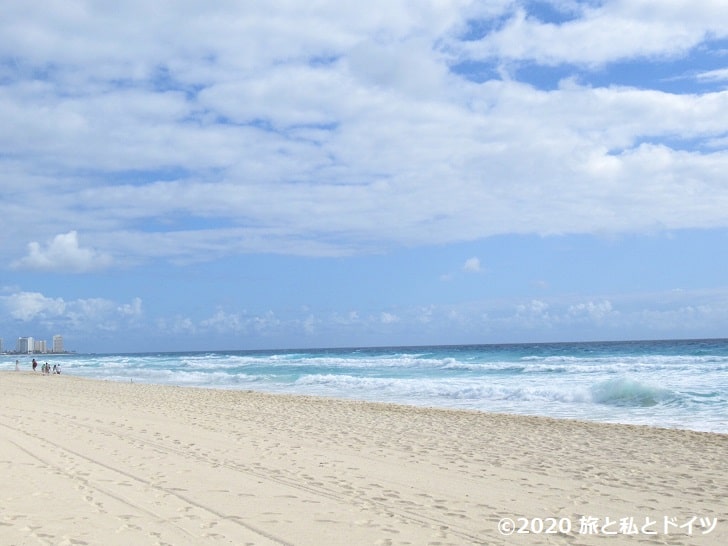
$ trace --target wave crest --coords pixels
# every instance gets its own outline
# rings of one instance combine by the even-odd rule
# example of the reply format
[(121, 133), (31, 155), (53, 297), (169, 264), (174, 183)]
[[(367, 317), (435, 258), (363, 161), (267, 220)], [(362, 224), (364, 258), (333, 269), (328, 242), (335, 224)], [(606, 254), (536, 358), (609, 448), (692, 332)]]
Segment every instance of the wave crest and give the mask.
[(591, 390), (593, 402), (601, 404), (619, 406), (646, 407), (654, 406), (675, 399), (677, 395), (669, 390), (650, 385), (628, 378), (617, 378), (601, 382), (593, 386)]

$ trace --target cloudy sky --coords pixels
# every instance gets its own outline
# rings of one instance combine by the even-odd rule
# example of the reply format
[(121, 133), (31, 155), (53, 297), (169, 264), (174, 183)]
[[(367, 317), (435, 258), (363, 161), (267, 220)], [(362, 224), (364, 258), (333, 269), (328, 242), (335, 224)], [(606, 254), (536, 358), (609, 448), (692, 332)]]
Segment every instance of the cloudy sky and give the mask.
[(0, 15), (0, 332), (7, 350), (23, 335), (45, 340), (62, 333), (68, 348), (83, 352), (112, 352), (705, 337), (728, 336), (728, 3), (723, 0), (342, 0), (249, 2), (8, 0)]

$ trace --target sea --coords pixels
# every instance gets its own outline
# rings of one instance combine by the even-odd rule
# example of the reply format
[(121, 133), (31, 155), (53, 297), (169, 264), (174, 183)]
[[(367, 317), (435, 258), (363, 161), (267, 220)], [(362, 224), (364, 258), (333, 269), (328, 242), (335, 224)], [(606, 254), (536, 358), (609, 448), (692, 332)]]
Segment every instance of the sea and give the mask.
[[(38, 363), (58, 364), (64, 374), (103, 380), (306, 395), (432, 407), (554, 417), (728, 433), (728, 339), (508, 344), (399, 347), (213, 351), (110, 354), (36, 355)], [(13, 370), (18, 357), (22, 370), (30, 370), (31, 355), (4, 355), (0, 357), (0, 370)]]

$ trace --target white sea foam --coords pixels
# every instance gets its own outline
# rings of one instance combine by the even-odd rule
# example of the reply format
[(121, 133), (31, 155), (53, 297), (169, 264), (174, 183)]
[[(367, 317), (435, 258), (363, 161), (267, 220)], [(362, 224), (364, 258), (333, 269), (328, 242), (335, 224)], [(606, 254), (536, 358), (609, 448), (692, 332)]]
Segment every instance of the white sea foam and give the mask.
[[(562, 344), (557, 346), (439, 347), (399, 349), (372, 349), (260, 352), (167, 353), (128, 355), (47, 355), (51, 365), (57, 361), (66, 373), (109, 380), (143, 382), (230, 389), (250, 389), (271, 392), (320, 395), (421, 405), (668, 426), (728, 432), (728, 341), (702, 343), (699, 354), (694, 354), (696, 345), (671, 342), (632, 344)], [(0, 369), (14, 369), (15, 355), (0, 356)]]

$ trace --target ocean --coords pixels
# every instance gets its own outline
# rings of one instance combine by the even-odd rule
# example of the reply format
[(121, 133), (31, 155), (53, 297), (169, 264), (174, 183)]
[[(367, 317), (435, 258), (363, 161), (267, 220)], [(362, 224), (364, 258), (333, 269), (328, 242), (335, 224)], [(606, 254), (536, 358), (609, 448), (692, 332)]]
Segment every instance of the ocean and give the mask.
[[(59, 364), (64, 374), (106, 380), (322, 396), (433, 407), (545, 416), (728, 433), (728, 339), (692, 340), (559, 343), (284, 350), (181, 352), (160, 353), (37, 355), (39, 363)], [(31, 355), (1, 355), (0, 370), (14, 370), (16, 357), (21, 360), (21, 369), (30, 370)]]

